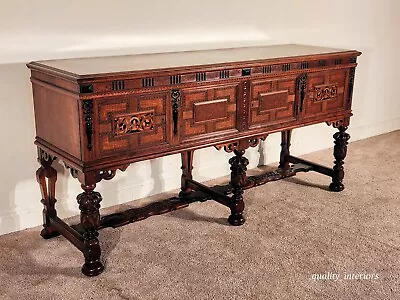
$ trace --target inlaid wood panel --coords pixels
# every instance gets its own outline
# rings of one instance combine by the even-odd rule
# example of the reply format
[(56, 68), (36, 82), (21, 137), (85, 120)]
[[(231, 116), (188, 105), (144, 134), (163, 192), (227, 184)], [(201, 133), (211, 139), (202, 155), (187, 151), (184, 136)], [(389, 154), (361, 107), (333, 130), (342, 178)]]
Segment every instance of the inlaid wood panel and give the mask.
[(304, 107), (304, 117), (311, 117), (316, 115), (339, 111), (346, 109), (346, 99), (345, 94), (346, 78), (348, 70), (339, 69), (341, 70), (332, 70), (328, 72), (323, 72), (309, 73), (307, 77), (307, 86)]
[(271, 124), (279, 122), (286, 122), (296, 120), (295, 103), (295, 89), (296, 77), (291, 78), (282, 80), (273, 79), (275, 80), (253, 80), (251, 83), (251, 90), (250, 127), (257, 127)]
[(130, 150), (132, 151), (157, 145), (167, 144), (166, 133), (166, 103), (168, 93), (157, 93), (123, 96), (96, 100), (98, 114), (97, 119), (99, 129), (97, 135), (96, 141), (98, 141), (98, 157), (106, 156), (118, 152)]
[(236, 118), (237, 100), (239, 88), (239, 83), (233, 83), (228, 85), (222, 85), (210, 87), (204, 87), (185, 89), (182, 90), (182, 109), (181, 140), (187, 140), (204, 137), (208, 134), (220, 131), (229, 130), (237, 131), (236, 126)]

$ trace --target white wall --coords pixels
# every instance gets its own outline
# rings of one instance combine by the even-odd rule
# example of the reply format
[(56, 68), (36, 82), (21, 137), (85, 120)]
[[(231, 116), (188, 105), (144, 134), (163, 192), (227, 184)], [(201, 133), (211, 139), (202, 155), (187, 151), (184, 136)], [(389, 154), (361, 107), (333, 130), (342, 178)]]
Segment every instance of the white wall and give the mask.
[[(50, 1), (15, 1), (1, 1), (0, 10), (0, 127), (2, 131), (0, 194), (0, 234), (41, 224), (41, 208), (39, 190), (35, 180), (36, 152), (33, 142), (35, 136), (32, 101), (28, 70), (24, 64), (30, 60), (167, 51), (266, 44), (297, 43), (356, 49), (363, 52), (357, 69), (354, 93), (354, 115), (349, 132), (353, 141), (400, 128), (400, 107), (398, 103), (396, 70), (400, 68), (396, 53), (400, 47), (398, 36), (400, 13), (399, 0), (344, 0), (328, 1), (320, 0), (298, 1), (255, 0), (239, 1), (228, 0), (176, 1), (96, 1), (92, 0)], [(180, 180), (180, 157), (176, 155), (131, 165), (125, 173), (120, 173), (111, 182), (101, 182), (97, 188), (103, 195), (103, 207), (120, 203), (177, 188)], [(324, 124), (296, 130), (293, 137), (292, 153), (298, 155), (332, 146), (333, 129)], [(204, 149), (195, 153), (195, 177), (201, 181), (229, 174), (228, 155), (213, 149)], [(58, 209), (60, 217), (64, 217), (78, 213), (75, 197), (80, 191), (79, 185), (60, 165), (57, 186)], [(247, 155), (253, 167), (259, 163), (259, 149), (264, 155), (263, 163), (270, 163), (278, 160), (279, 150), (279, 135), (271, 135), (261, 148), (248, 150)]]

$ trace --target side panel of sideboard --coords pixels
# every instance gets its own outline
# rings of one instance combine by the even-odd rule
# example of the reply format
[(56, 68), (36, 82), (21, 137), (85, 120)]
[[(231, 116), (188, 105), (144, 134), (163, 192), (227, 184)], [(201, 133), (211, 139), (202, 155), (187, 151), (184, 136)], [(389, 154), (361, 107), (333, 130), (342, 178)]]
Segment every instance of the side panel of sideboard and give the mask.
[(37, 138), (48, 143), (62, 151), (72, 156), (78, 160), (82, 160), (81, 151), (80, 129), (79, 110), (80, 103), (78, 96), (65, 90), (55, 87), (49, 84), (32, 78), (32, 83), (34, 106), (36, 125), (36, 134)]

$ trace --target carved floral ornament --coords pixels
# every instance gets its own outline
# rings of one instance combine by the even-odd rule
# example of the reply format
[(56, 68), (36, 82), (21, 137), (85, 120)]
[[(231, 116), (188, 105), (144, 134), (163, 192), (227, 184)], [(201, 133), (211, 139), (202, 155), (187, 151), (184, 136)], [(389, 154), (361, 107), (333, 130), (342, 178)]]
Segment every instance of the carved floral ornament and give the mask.
[(154, 126), (154, 112), (145, 112), (147, 113), (142, 113), (131, 115), (118, 116), (114, 118), (114, 135), (122, 135), (127, 134), (149, 130), (153, 130)]
[(249, 147), (255, 147), (261, 142), (259, 141), (264, 141), (268, 135), (263, 136), (248, 138), (238, 141), (234, 141), (234, 142), (216, 145), (215, 146), (216, 150), (221, 150), (222, 148), (228, 153), (230, 153), (241, 148), (245, 149)]
[(331, 85), (327, 86), (319, 86), (315, 87), (314, 95), (314, 99), (317, 101), (319, 101), (331, 99), (336, 97), (337, 95), (337, 86), (335, 85)]

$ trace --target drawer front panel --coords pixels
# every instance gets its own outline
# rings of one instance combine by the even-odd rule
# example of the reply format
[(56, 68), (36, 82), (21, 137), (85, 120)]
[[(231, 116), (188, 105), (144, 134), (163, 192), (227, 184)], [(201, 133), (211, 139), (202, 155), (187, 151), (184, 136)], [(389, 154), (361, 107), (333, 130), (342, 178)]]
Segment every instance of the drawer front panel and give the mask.
[(167, 93), (154, 93), (147, 94), (124, 96), (97, 100), (98, 121), (98, 129), (96, 135), (98, 157), (108, 156), (116, 152), (121, 152), (129, 150), (138, 150), (153, 146), (167, 144), (166, 131), (166, 109)]
[(307, 83), (307, 88), (306, 97), (304, 105), (304, 113), (305, 117), (311, 117), (316, 115), (339, 111), (346, 109), (345, 96), (345, 86), (347, 70), (332, 70), (334, 71), (313, 73), (308, 74)]
[(188, 140), (200, 138), (215, 132), (228, 130), (237, 131), (236, 126), (236, 120), (237, 98), (239, 88), (239, 84), (235, 84), (207, 87), (184, 89), (182, 91), (182, 112), (181, 135), (181, 140)]
[(295, 105), (295, 95), (296, 77), (279, 80), (254, 80), (251, 84), (251, 92), (250, 127), (257, 127), (272, 124), (292, 121), (296, 119)]

